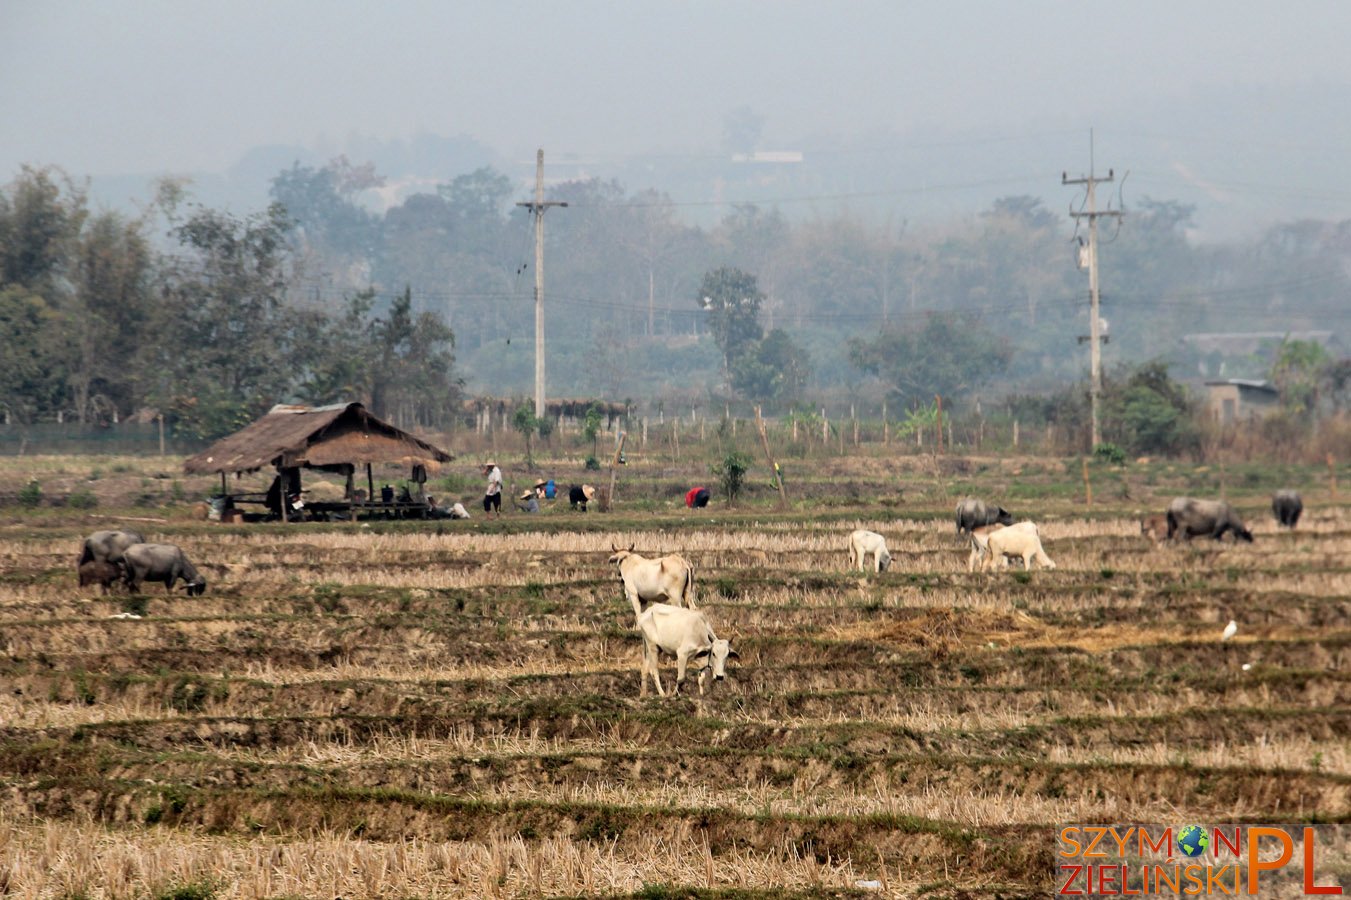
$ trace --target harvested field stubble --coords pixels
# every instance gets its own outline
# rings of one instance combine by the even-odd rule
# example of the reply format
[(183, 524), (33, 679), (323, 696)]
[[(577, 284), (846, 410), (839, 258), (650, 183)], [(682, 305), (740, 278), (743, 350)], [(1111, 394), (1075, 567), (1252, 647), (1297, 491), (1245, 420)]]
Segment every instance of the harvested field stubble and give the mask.
[[(880, 882), (883, 896), (1043, 895), (1050, 880), (1054, 830), (1083, 821), (1294, 822), (1351, 818), (1351, 515), (1323, 504), (1292, 535), (1258, 520), (1255, 545), (1203, 542), (1155, 547), (1139, 534), (1134, 510), (1042, 517), (1041, 534), (1058, 570), (972, 574), (945, 508), (899, 520), (862, 508), (856, 516), (645, 519), (580, 533), (547, 516), (510, 534), (457, 529), (376, 531), (341, 525), (280, 529), (175, 525), (171, 538), (210, 574), (207, 595), (102, 596), (77, 588), (73, 563), (81, 525), (10, 528), (0, 554), (0, 773), (5, 789), (0, 855), (6, 890), (20, 896), (136, 896), (196, 883), (222, 896), (525, 896), (632, 892), (654, 884), (774, 891), (850, 890), (860, 878)], [(638, 641), (609, 556), (611, 544), (685, 554), (695, 563), (698, 601), (742, 655), (728, 682), (670, 699), (639, 700)], [(848, 572), (844, 537), (856, 526), (884, 533), (896, 561), (886, 574)], [(1218, 640), (1229, 618), (1240, 624), (1234, 640)]]

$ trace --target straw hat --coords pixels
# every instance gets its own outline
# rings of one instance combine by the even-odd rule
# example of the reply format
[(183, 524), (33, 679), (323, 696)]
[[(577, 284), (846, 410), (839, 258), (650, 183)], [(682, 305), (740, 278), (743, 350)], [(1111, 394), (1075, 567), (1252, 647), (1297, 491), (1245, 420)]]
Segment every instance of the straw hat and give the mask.
[(486, 469), (490, 469), (496, 467), (496, 462), (491, 459), (482, 464), (482, 468)]
[(582, 487), (583, 494), (589, 501), (595, 497), (596, 490), (593, 486), (584, 484)]
[(519, 499), (524, 500), (528, 500), (534, 496), (534, 490), (526, 490), (520, 495)]
[(547, 481), (544, 479), (540, 479), (535, 482), (534, 487), (538, 488), (540, 487), (544, 487), (547, 485)]

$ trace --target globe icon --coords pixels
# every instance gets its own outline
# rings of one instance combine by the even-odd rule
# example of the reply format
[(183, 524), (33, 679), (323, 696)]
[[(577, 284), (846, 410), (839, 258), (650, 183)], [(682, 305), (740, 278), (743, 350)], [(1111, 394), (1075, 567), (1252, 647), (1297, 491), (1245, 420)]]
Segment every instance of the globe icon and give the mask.
[(1176, 840), (1178, 846), (1187, 857), (1197, 857), (1207, 848), (1210, 842), (1209, 837), (1201, 826), (1195, 825), (1190, 825), (1182, 828), (1179, 832)]

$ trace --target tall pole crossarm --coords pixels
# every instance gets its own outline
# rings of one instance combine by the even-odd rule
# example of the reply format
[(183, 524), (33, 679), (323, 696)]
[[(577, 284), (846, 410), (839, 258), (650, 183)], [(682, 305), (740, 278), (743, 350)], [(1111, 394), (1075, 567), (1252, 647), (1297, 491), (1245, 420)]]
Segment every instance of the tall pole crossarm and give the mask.
[(547, 202), (543, 201), (543, 163), (544, 153), (541, 148), (537, 153), (535, 197), (533, 202), (517, 202), (517, 206), (527, 208), (534, 216), (535, 236), (535, 416), (542, 419), (545, 414), (545, 333), (543, 301), (544, 288), (543, 273), (543, 249), (544, 245), (543, 214), (548, 207), (568, 207), (567, 202), (553, 201)]
[(1087, 264), (1090, 286), (1090, 379), (1091, 445), (1094, 450), (1101, 442), (1100, 408), (1101, 380), (1101, 332), (1099, 279), (1097, 253), (1098, 219), (1105, 216), (1120, 217), (1121, 211), (1099, 211), (1096, 207), (1096, 185), (1102, 183), (1111, 183), (1114, 179), (1114, 172), (1110, 169), (1108, 176), (1103, 178), (1090, 175), (1082, 178), (1070, 179), (1062, 172), (1062, 185), (1086, 185), (1086, 211), (1070, 211), (1070, 216), (1076, 220), (1087, 219), (1089, 236), (1087, 251)]

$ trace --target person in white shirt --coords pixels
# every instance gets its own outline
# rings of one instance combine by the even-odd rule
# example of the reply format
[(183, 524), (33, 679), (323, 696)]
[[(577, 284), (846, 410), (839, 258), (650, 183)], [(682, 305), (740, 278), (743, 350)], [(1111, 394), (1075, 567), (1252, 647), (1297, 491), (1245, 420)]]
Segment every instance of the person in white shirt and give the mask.
[(500, 518), (502, 481), (502, 474), (495, 461), (489, 460), (482, 467), (488, 479), (483, 502), (483, 508), (487, 518), (492, 518), (495, 512)]

